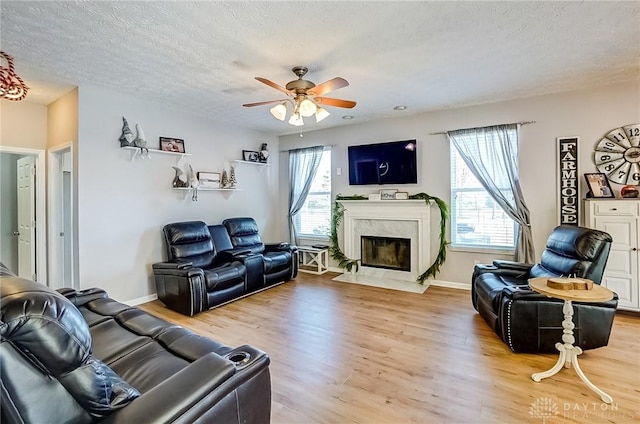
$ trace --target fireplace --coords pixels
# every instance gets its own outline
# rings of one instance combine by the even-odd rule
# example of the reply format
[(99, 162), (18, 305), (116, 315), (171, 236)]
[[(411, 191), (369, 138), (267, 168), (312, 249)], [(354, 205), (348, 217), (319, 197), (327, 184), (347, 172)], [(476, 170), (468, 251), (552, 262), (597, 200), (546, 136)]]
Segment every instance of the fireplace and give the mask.
[[(422, 285), (415, 283), (418, 276), (430, 266), (430, 208), (421, 200), (383, 200), (379, 201), (369, 200), (339, 200), (345, 209), (342, 223), (343, 251), (347, 257), (359, 260), (362, 265), (356, 270), (337, 276), (336, 280), (388, 288), (396, 288), (422, 294), (429, 284)], [(382, 240), (382, 247), (378, 246), (375, 253), (373, 248), (367, 253), (361, 238), (366, 236)], [(400, 244), (390, 244), (386, 241), (399, 238)], [(397, 261), (396, 252), (402, 252), (403, 259)], [(393, 253), (394, 263), (384, 257)]]
[(362, 266), (410, 272), (411, 270), (411, 238), (386, 237), (361, 235), (361, 260)]

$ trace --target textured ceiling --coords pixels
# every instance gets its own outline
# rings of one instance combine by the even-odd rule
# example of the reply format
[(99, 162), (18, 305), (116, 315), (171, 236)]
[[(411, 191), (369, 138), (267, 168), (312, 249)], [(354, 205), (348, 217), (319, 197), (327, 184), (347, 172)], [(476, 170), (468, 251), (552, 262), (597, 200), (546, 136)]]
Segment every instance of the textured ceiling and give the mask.
[[(337, 76), (347, 79), (351, 85), (327, 95), (359, 102), (355, 109), (326, 108), (333, 114), (319, 125), (307, 117), (304, 131), (387, 117), (584, 88), (635, 79), (640, 75), (640, 2), (403, 2), (253, 1), (211, 2), (16, 2), (0, 1), (0, 48), (14, 56), (16, 70), (31, 88), (26, 100), (48, 104), (76, 86), (91, 85), (131, 95), (235, 125), (279, 135), (299, 132), (296, 128), (272, 118), (267, 107), (243, 108), (241, 104), (283, 98), (281, 93), (253, 79), (257, 75), (283, 85), (296, 78), (289, 69), (296, 64), (310, 67), (306, 78), (317, 84)], [(402, 104), (409, 108), (403, 112), (393, 111), (394, 106)], [(340, 118), (347, 114), (355, 116), (350, 122)]]

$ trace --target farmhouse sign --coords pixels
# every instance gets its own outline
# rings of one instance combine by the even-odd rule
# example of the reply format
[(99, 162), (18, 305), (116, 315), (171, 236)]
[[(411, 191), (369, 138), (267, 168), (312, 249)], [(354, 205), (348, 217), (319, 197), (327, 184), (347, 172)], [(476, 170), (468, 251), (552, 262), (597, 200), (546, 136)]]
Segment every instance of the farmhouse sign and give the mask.
[(579, 225), (579, 208), (578, 171), (578, 137), (557, 138), (558, 154), (558, 175), (559, 179), (558, 198), (559, 224)]

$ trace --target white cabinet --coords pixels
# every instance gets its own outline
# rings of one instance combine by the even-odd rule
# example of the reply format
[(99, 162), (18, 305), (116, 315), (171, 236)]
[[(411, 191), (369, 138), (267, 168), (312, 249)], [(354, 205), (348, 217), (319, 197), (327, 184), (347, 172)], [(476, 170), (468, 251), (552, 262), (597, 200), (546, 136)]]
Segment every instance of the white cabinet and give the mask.
[(633, 199), (603, 200), (585, 200), (585, 226), (607, 232), (612, 236), (613, 242), (601, 284), (617, 293), (619, 298), (619, 309), (640, 310), (640, 255), (639, 251), (640, 233), (640, 200)]

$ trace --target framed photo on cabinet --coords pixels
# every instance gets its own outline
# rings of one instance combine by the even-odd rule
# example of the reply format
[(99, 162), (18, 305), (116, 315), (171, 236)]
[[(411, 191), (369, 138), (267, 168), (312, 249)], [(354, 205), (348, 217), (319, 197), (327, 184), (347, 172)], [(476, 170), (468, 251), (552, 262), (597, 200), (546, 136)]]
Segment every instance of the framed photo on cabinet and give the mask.
[(602, 173), (584, 173), (590, 191), (591, 197), (596, 198), (613, 198), (615, 197), (612, 189), (606, 176), (606, 174)]

